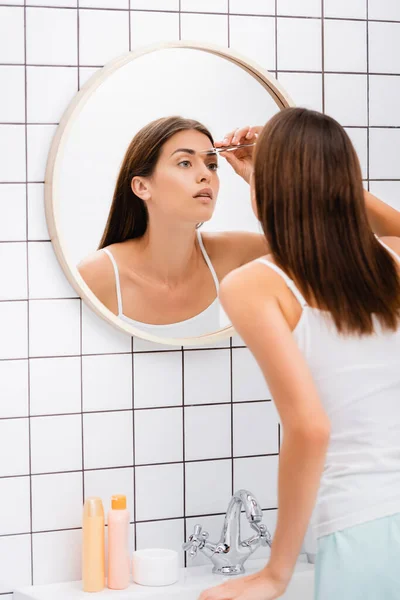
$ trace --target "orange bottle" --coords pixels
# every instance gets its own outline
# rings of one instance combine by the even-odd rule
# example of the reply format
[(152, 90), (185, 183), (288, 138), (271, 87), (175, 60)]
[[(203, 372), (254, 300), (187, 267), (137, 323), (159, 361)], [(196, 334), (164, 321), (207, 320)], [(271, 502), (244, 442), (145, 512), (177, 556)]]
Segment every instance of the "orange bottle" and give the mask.
[(130, 581), (130, 571), (129, 548), (128, 538), (129, 532), (129, 514), (126, 508), (126, 495), (114, 495), (111, 500), (111, 508), (108, 513), (108, 575), (107, 582), (108, 588), (118, 590), (126, 589), (129, 585)]
[(104, 540), (105, 536), (104, 527), (104, 511), (101, 499), (97, 497), (88, 497), (84, 503), (83, 516), (82, 570), (83, 590), (86, 592), (97, 592), (103, 590), (105, 586), (105, 559)]

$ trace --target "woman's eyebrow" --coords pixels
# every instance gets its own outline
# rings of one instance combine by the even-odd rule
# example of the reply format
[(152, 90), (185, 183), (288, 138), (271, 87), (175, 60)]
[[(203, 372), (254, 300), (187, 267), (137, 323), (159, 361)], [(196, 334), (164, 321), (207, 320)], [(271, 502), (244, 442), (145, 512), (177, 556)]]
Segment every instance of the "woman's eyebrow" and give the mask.
[(192, 155), (194, 155), (198, 153), (201, 154), (205, 154), (208, 156), (217, 156), (217, 153), (212, 149), (206, 151), (202, 151), (198, 152), (193, 149), (189, 148), (180, 148), (176, 150), (170, 155), (172, 156), (176, 153), (181, 152)]

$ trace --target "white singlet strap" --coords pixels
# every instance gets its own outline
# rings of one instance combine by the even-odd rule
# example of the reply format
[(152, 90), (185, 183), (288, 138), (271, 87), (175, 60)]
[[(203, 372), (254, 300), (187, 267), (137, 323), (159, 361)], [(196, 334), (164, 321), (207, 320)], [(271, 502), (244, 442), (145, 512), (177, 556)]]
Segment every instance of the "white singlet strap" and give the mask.
[(216, 273), (209, 257), (204, 246), (201, 234), (199, 228), (197, 231), (198, 242), (204, 258), (210, 270), (215, 284), (216, 290), (218, 296), (219, 288), (219, 281)]
[(103, 250), (109, 257), (112, 263), (114, 270), (117, 299), (118, 307), (118, 316), (121, 316), (123, 314), (122, 305), (122, 300), (120, 283), (119, 272), (117, 264), (113, 255), (109, 249), (105, 248), (103, 248)]
[(303, 296), (298, 289), (294, 283), (289, 277), (281, 268), (276, 265), (265, 259), (260, 258), (256, 261), (264, 264), (273, 270), (282, 277), (287, 285), (303, 308), (308, 305)]

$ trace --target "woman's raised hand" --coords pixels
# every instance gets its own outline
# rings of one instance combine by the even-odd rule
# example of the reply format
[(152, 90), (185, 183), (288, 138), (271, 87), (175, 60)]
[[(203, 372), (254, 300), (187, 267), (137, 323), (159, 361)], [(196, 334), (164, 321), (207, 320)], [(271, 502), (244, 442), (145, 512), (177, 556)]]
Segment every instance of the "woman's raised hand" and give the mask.
[(223, 140), (215, 143), (215, 148), (222, 148), (225, 146), (229, 146), (241, 144), (250, 144), (249, 147), (243, 147), (236, 150), (231, 150), (227, 152), (220, 151), (219, 154), (226, 159), (238, 175), (242, 177), (249, 184), (253, 168), (253, 162), (254, 146), (250, 145), (256, 142), (257, 137), (263, 128), (262, 126), (245, 127), (238, 128), (226, 134)]

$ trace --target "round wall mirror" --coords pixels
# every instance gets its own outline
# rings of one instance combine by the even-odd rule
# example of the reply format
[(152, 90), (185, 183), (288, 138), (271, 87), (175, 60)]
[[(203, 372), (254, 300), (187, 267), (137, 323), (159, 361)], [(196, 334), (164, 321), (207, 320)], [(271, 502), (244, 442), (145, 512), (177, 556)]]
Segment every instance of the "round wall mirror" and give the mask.
[(213, 145), (238, 127), (264, 125), (277, 111), (294, 104), (273, 76), (250, 61), (231, 51), (201, 44), (177, 42), (149, 47), (118, 58), (93, 75), (72, 101), (58, 127), (48, 158), (45, 186), (46, 215), (51, 238), (58, 259), (69, 281), (80, 296), (97, 314), (128, 334), (164, 344), (183, 345), (200, 345), (232, 336), (233, 329), (218, 300), (218, 283), (231, 270), (265, 253), (260, 226), (252, 211), (249, 186)]

